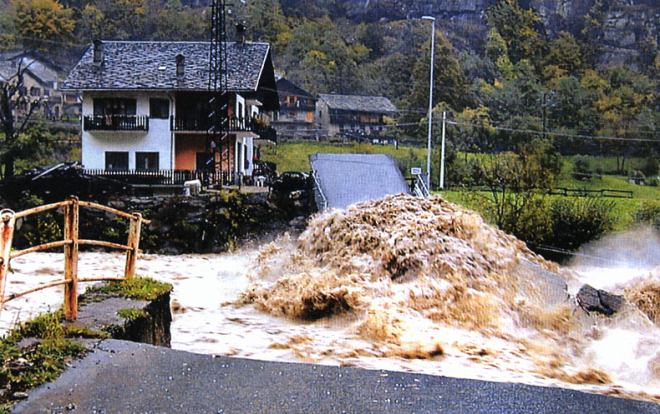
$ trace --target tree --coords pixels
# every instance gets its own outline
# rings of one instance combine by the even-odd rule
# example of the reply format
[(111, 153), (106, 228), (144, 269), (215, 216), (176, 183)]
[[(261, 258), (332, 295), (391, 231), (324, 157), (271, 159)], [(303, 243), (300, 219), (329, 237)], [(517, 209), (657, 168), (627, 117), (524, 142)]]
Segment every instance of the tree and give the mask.
[(501, 76), (505, 79), (513, 79), (513, 66), (508, 55), (508, 48), (506, 43), (502, 37), (496, 29), (492, 28), (489, 32), (486, 44), (486, 56), (488, 57), (498, 70)]
[(279, 0), (256, 0), (248, 2), (246, 7), (247, 13), (250, 17), (249, 22), (250, 26), (249, 31), (253, 34), (254, 40), (260, 40), (270, 42), (278, 48), (285, 47), (288, 42), (291, 38), (291, 30), (283, 13)]
[(15, 10), (14, 23), (21, 41), (24, 44), (31, 48), (42, 50), (47, 50), (52, 47), (52, 42), (67, 42), (71, 40), (76, 23), (73, 17), (73, 10), (65, 7), (55, 0), (14, 0), (14, 6)]
[(549, 140), (536, 139), (530, 142), (520, 145), (515, 152), (483, 154), (477, 157), (477, 179), (479, 184), (487, 187), (487, 194), (475, 193), (486, 210), (492, 221), (503, 230), (515, 235), (526, 241), (537, 244), (546, 239), (552, 225), (545, 218), (546, 201), (542, 193), (553, 187), (561, 168), (561, 158)]
[[(461, 110), (470, 104), (468, 83), (465, 78), (460, 63), (450, 42), (440, 33), (436, 32), (435, 47), (434, 76), (434, 107), (441, 103), (456, 110)], [(409, 108), (418, 109), (427, 107), (429, 99), (430, 55), (430, 41), (427, 41), (419, 50), (418, 56), (412, 71), (412, 87), (406, 101)], [(420, 118), (418, 113), (411, 112), (406, 118), (407, 121), (416, 121)]]
[(495, 132), (491, 125), (488, 109), (482, 105), (477, 108), (467, 108), (456, 114), (455, 118), (457, 123), (454, 136), (454, 141), (460, 150), (464, 152), (465, 160), (467, 162), (468, 153), (473, 152), (480, 152), (490, 150), (490, 138)]
[(359, 67), (368, 57), (369, 49), (358, 42), (348, 42), (335, 23), (328, 17), (324, 17), (317, 20), (304, 20), (294, 28), (286, 49), (284, 59), (289, 65), (287, 73), (293, 80), (300, 83), (306, 89), (313, 93), (322, 92), (351, 93), (359, 93), (362, 88), (362, 80), (359, 76)]
[(4, 81), (0, 81), (0, 121), (3, 134), (0, 149), (0, 163), (4, 170), (2, 176), (5, 180), (14, 176), (15, 170), (15, 161), (26, 151), (30, 150), (29, 140), (25, 133), (32, 116), (40, 104), (40, 98), (34, 98), (29, 95), (24, 83), (25, 72), (30, 65), (24, 66), (19, 62), (16, 72), (7, 77)]
[(550, 43), (548, 53), (545, 57), (544, 61), (546, 66), (550, 65), (554, 65), (565, 71), (568, 75), (575, 75), (582, 70), (583, 64), (582, 58), (583, 54), (582, 49), (572, 34), (562, 31), (557, 38)]
[(540, 63), (540, 59), (545, 49), (545, 45), (544, 40), (536, 28), (541, 24), (541, 20), (534, 10), (530, 9), (524, 9), (519, 5), (517, 0), (499, 0), (487, 10), (487, 18), (489, 26), (497, 31), (505, 42), (508, 50), (509, 59), (515, 64), (522, 59), (529, 59), (533, 62)]

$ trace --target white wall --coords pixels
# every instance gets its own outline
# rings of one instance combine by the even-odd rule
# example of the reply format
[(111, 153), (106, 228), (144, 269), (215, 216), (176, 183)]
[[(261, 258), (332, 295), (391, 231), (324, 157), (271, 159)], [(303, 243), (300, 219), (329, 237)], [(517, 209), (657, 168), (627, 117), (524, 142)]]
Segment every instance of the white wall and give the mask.
[[(82, 131), (82, 162), (85, 168), (92, 169), (105, 169), (105, 151), (112, 151), (129, 152), (129, 169), (135, 169), (136, 157), (135, 152), (159, 152), (159, 170), (173, 169), (172, 144), (173, 135), (170, 129), (170, 119), (155, 119), (149, 118), (149, 131)], [(170, 115), (173, 115), (173, 102), (167, 94), (157, 93), (84, 92), (83, 97), (83, 116), (93, 115), (93, 98), (98, 97), (136, 98), (136, 114), (149, 116), (149, 98), (160, 98), (170, 100)]]
[[(246, 176), (253, 176), (254, 165), (253, 160), (254, 155), (253, 138), (250, 136), (245, 136), (243, 137), (237, 137), (234, 152), (235, 150), (235, 160), (234, 169), (236, 173), (240, 173)], [(249, 160), (249, 167), (245, 169), (245, 159)]]

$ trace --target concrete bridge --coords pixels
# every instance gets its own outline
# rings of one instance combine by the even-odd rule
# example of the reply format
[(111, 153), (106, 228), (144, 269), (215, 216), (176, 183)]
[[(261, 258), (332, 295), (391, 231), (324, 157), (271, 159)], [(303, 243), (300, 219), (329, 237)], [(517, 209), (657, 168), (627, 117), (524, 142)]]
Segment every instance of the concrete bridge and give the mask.
[(350, 205), (358, 202), (381, 198), (389, 194), (410, 193), (410, 188), (398, 167), (396, 160), (391, 156), (384, 154), (332, 154), (319, 153), (309, 156), (315, 180), (315, 199), (319, 210), (334, 208), (343, 209)]

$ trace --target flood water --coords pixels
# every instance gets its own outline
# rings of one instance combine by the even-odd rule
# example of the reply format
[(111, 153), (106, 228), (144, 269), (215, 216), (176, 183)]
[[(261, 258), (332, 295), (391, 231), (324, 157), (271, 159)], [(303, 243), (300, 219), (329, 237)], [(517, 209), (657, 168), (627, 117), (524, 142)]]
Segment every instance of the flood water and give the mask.
[[(449, 282), (434, 279), (424, 280), (403, 275), (400, 280), (383, 279), (355, 271), (349, 282), (332, 272), (334, 264), (324, 261), (311, 265), (303, 254), (310, 249), (305, 243), (320, 236), (309, 233), (300, 240), (282, 239), (259, 248), (214, 255), (140, 256), (137, 273), (173, 284), (172, 303), (172, 348), (192, 352), (269, 360), (363, 367), (459, 377), (563, 387), (660, 402), (660, 329), (635, 308), (627, 308), (614, 318), (576, 317), (578, 310), (556, 318), (563, 306), (530, 315), (521, 311), (530, 298), (511, 297), (511, 304), (495, 302), (497, 317), (467, 318), (435, 303), (418, 305), (432, 293), (452, 291)], [(584, 282), (619, 293), (643, 281), (660, 282), (660, 268), (646, 262), (632, 266), (596, 266), (589, 262), (573, 263), (570, 272), (557, 271), (567, 278), (569, 293), (575, 293)], [(9, 275), (7, 295), (61, 277), (62, 253), (39, 253), (18, 258), (12, 262), (14, 272)], [(62, 288), (54, 288), (10, 302), (0, 316), (0, 329), (5, 332), (12, 324), (62, 305)], [(337, 295), (344, 298), (339, 310), (326, 308), (327, 315), (318, 319), (299, 317), (296, 295), (305, 295), (307, 286), (297, 285), (306, 273), (330, 286), (319, 286), (315, 296)], [(79, 269), (82, 277), (121, 276), (125, 256), (111, 253), (81, 253)], [(491, 286), (474, 284), (467, 291), (477, 299), (496, 291)], [(455, 308), (462, 306), (476, 314), (491, 307), (476, 308), (477, 302), (456, 302)], [(362, 256), (350, 266), (370, 268), (375, 265)], [(477, 257), (474, 263), (464, 263), (469, 272), (480, 263)], [(285, 285), (288, 298), (279, 298)], [(501, 309), (509, 304), (514, 311)]]

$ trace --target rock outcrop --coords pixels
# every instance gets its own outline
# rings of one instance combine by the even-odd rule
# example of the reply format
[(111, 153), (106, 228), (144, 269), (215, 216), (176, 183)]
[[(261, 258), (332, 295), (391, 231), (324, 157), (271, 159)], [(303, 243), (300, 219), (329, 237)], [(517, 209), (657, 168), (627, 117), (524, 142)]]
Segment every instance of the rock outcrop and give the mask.
[[(470, 0), (466, 1), (446, 0), (344, 0), (349, 15), (355, 20), (377, 21), (381, 19), (394, 20), (418, 17), (429, 14), (437, 17), (441, 26), (455, 44), (464, 44), (471, 48), (478, 48), (486, 32), (486, 10), (497, 2), (493, 0)], [(645, 43), (652, 39), (657, 43), (658, 23), (660, 19), (660, 9), (658, 2), (649, 0), (633, 1), (614, 0), (603, 6), (601, 29), (598, 38), (593, 40), (602, 48), (598, 60), (601, 65), (617, 65), (621, 64), (636, 66)], [(528, 0), (519, 2), (521, 6), (535, 9), (543, 21), (543, 30), (553, 37), (561, 31), (567, 31), (579, 37), (584, 21), (584, 16), (596, 5), (596, 0)]]

